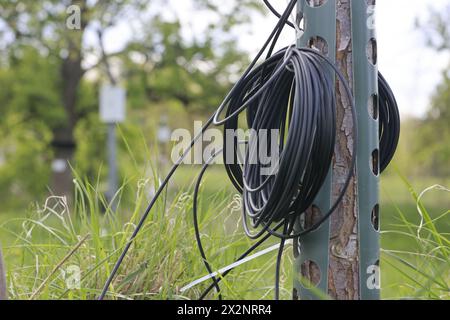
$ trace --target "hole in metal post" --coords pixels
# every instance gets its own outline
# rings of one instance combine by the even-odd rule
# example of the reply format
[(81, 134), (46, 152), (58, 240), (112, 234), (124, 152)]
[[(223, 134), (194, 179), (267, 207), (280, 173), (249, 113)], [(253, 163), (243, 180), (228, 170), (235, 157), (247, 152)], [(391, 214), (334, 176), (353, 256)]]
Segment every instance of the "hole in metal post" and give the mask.
[(306, 0), (306, 1), (308, 5), (308, 6), (313, 7), (319, 7), (321, 6), (327, 2), (327, 0)]
[(327, 56), (329, 52), (328, 44), (326, 40), (323, 38), (319, 36), (313, 36), (315, 37), (311, 37), (308, 42), (308, 47), (318, 49), (322, 54)]
[(306, 30), (306, 19), (304, 15), (300, 15), (300, 13), (297, 13), (296, 18), (296, 22), (300, 29), (302, 30)]
[(294, 288), (293, 291), (293, 300), (295, 301), (299, 300), (298, 292), (296, 288)]
[(293, 240), (293, 254), (295, 259), (299, 257), (301, 253), (301, 247), (300, 238), (297, 238)]
[(373, 209), (371, 215), (371, 221), (374, 228), (378, 233), (380, 230), (379, 212), (379, 206), (377, 203)]
[(371, 6), (375, 6), (376, 4), (376, 0), (366, 0), (367, 5)]
[(378, 120), (379, 114), (379, 107), (378, 96), (377, 94), (373, 94), (369, 99), (368, 104), (369, 113), (374, 120)]
[(370, 62), (374, 65), (378, 64), (377, 63), (377, 42), (375, 38), (371, 38), (367, 46), (367, 57)]
[(308, 260), (301, 265), (301, 276), (303, 281), (302, 282), (302, 286), (307, 289), (309, 289), (313, 287), (318, 285), (320, 283), (321, 275), (321, 271), (318, 265), (314, 261)]
[(312, 206), (312, 207), (308, 209), (305, 213), (300, 216), (300, 224), (303, 230), (305, 230), (311, 227), (317, 223), (319, 222), (322, 217), (322, 213), (320, 209), (320, 208), (315, 205)]
[(375, 176), (378, 176), (379, 174), (379, 150), (377, 149), (372, 152), (372, 160), (371, 162), (372, 170)]

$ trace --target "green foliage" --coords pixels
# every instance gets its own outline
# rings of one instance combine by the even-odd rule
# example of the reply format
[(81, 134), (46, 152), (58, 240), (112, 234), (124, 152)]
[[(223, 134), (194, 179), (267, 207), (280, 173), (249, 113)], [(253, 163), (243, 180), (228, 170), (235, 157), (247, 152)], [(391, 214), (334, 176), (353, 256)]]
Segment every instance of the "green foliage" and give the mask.
[(424, 176), (445, 177), (450, 176), (450, 144), (446, 142), (450, 140), (450, 79), (447, 72), (444, 72), (442, 82), (436, 90), (431, 100), (431, 106), (425, 119), (409, 119), (402, 124), (402, 130), (397, 162), (409, 170), (408, 174), (416, 174)]
[(9, 115), (3, 120), (9, 128), (5, 129), (0, 129), (0, 135), (3, 139), (0, 140), (0, 191), (0, 200), (5, 208), (17, 206), (21, 206), (34, 200), (37, 194), (42, 194), (45, 190), (49, 174), (48, 160), (51, 156), (47, 148), (51, 135), (44, 124), (38, 121), (29, 121), (25, 124), (24, 119), (14, 115)]
[(45, 191), (48, 183), (50, 169), (48, 163), (51, 158), (52, 154), (48, 147), (52, 137), (49, 124), (57, 122), (64, 113), (57, 112), (63, 108), (58, 104), (59, 99), (55, 87), (54, 74), (56, 70), (55, 64), (41, 56), (36, 50), (29, 48), (23, 52), (22, 60), (13, 61), (9, 68), (0, 68), (0, 102), (2, 113), (0, 120), (0, 198), (6, 207), (17, 205), (23, 206)]
[[(192, 0), (193, 5), (205, 15), (214, 14), (222, 18), (207, 26), (201, 34), (186, 36), (186, 28), (176, 15), (169, 17), (162, 15), (174, 5), (163, 1), (132, 0), (112, 1), (64, 1), (48, 0), (20, 1), (0, 0), (0, 96), (1, 111), (0, 130), (9, 133), (0, 136), (0, 155), (5, 154), (0, 160), (0, 170), (6, 174), (0, 178), (0, 194), (5, 198), (10, 198), (16, 189), (30, 197), (22, 199), (22, 207), (26, 206), (29, 199), (37, 199), (43, 196), (50, 180), (50, 164), (52, 160), (52, 142), (66, 142), (74, 137), (77, 147), (75, 154), (68, 159), (81, 176), (94, 180), (98, 176), (102, 182), (107, 170), (105, 166), (105, 125), (98, 120), (98, 96), (100, 84), (108, 81), (111, 74), (128, 90), (127, 122), (122, 126), (133, 149), (137, 144), (142, 148), (155, 148), (155, 134), (161, 116), (168, 116), (170, 128), (191, 126), (190, 116), (214, 109), (221, 100), (235, 77), (247, 62), (247, 56), (237, 48), (235, 36), (224, 36), (224, 32), (247, 22), (252, 11), (262, 11), (256, 0), (234, 0), (225, 6), (215, 0)], [(129, 39), (122, 39), (122, 48), (115, 52), (104, 52), (103, 44), (106, 34), (125, 21), (132, 21), (137, 31)], [(81, 30), (71, 30), (66, 27), (67, 9), (72, 3), (81, 7)], [(120, 157), (127, 161), (127, 146), (123, 144), (120, 148)], [(121, 176), (128, 176), (128, 162), (121, 166)], [(22, 169), (27, 166), (35, 169), (32, 174), (26, 174)], [(136, 160), (140, 165), (148, 161), (142, 156)]]
[[(399, 162), (409, 170), (408, 174), (419, 174), (423, 176), (431, 175), (437, 177), (450, 175), (450, 144), (446, 142), (450, 140), (450, 71), (450, 67), (442, 71), (442, 80), (432, 96), (429, 109), (424, 119), (413, 119), (406, 121), (402, 125), (402, 137), (400, 154), (398, 158)], [(450, 26), (448, 23), (450, 15), (450, 5), (443, 10), (439, 11), (431, 10), (425, 20), (418, 20), (416, 25), (422, 29), (429, 46), (437, 51), (450, 51)]]
[(58, 122), (65, 116), (59, 98), (57, 83), (58, 74), (58, 66), (53, 59), (48, 58), (32, 47), (27, 47), (22, 52), (21, 59), (11, 58), (10, 65), (0, 68), (0, 84), (2, 88), (0, 98), (3, 114), (18, 114), (25, 120), (38, 120), (51, 126)]

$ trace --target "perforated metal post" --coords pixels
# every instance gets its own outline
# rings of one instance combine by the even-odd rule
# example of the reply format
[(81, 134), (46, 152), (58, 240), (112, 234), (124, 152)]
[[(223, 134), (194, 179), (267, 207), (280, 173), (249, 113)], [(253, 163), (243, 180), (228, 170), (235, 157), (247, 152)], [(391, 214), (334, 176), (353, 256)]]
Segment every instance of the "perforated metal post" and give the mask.
[[(330, 226), (330, 222), (328, 219), (319, 229), (301, 238), (294, 242), (294, 255), (295, 259), (294, 276), (294, 299), (297, 295), (300, 299), (314, 299), (318, 297), (313, 290), (308, 289), (308, 284), (302, 282), (300, 277), (302, 273), (302, 268), (318, 268), (318, 270), (308, 270), (309, 273), (319, 275), (316, 279), (307, 279), (318, 288), (322, 292), (328, 292), (328, 274), (327, 272), (329, 263), (328, 254)], [(335, 1), (327, 1), (324, 5), (314, 8), (308, 5), (305, 0), (300, 0), (298, 7), (299, 15), (303, 15), (304, 23), (304, 34), (299, 40), (299, 47), (309, 46), (309, 42), (313, 39), (323, 39), (326, 44), (329, 58), (334, 62), (336, 53), (336, 18), (335, 14), (336, 8)], [(332, 172), (330, 171), (327, 178), (319, 194), (314, 202), (314, 206), (321, 212), (326, 212), (331, 205), (332, 189)]]
[(374, 18), (374, 0), (352, 0), (352, 8), (353, 66), (354, 74), (354, 93), (358, 115), (358, 128), (359, 132), (357, 173), (358, 191), (359, 216), (358, 235), (359, 233), (360, 299), (380, 299), (380, 282), (379, 261), (380, 257), (379, 226), (379, 153), (378, 84), (377, 51)]
[[(373, 8), (371, 0), (352, 0), (351, 5), (351, 37), (353, 69), (353, 83), (354, 97), (357, 110), (357, 124), (359, 133), (356, 176), (356, 212), (357, 226), (356, 239), (348, 239), (356, 244), (358, 261), (353, 276), (357, 282), (357, 291), (351, 297), (358, 299), (379, 299), (379, 246), (378, 189), (379, 181), (378, 103), (377, 71), (376, 60), (376, 41), (373, 20)], [(330, 290), (329, 271), (336, 266), (330, 264), (330, 254), (335, 252), (330, 243), (331, 222), (327, 221), (316, 231), (294, 242), (295, 265), (294, 270), (294, 299), (317, 299), (322, 297), (321, 293), (327, 294)], [(298, 42), (301, 47), (308, 46), (312, 43), (324, 43), (326, 48), (320, 48), (335, 62), (337, 38), (337, 8), (336, 1), (328, 0), (319, 6), (310, 5), (319, 1), (299, 0), (298, 11), (303, 16), (305, 32)], [(334, 182), (332, 168), (314, 204), (314, 209), (309, 213), (310, 219), (314, 219), (315, 211), (325, 213), (331, 206), (333, 197), (332, 192)], [(306, 280), (316, 286), (312, 288), (303, 280), (305, 274), (311, 276)], [(305, 222), (298, 221), (298, 226)], [(343, 254), (339, 259), (346, 259)]]

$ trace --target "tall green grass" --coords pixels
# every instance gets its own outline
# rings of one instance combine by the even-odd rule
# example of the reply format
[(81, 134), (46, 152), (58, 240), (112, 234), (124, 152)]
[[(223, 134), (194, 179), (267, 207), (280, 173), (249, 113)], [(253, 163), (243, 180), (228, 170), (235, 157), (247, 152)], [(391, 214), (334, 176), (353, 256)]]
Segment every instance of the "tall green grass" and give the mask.
[[(154, 168), (146, 168), (127, 179), (116, 194), (117, 210), (113, 210), (100, 191), (100, 179), (92, 183), (75, 174), (75, 194), (72, 203), (61, 197), (51, 197), (29, 212), (28, 216), (8, 220), (0, 225), (0, 233), (8, 233), (14, 239), (4, 247), (10, 299), (93, 299), (97, 297), (119, 254), (126, 244), (149, 200), (161, 181)], [(107, 295), (107, 299), (197, 299), (209, 282), (204, 283), (182, 293), (180, 288), (206, 274), (196, 246), (192, 221), (192, 167), (181, 173), (190, 178), (170, 186), (157, 203), (127, 256)], [(405, 179), (404, 188), (409, 190), (411, 203), (417, 207), (412, 213), (394, 205), (395, 215), (388, 227), (384, 225), (382, 234), (383, 244), (381, 267), (383, 297), (391, 299), (449, 299), (450, 268), (449, 211), (443, 210), (438, 216), (428, 211), (422, 200), (431, 194), (440, 193), (442, 197), (448, 197), (448, 190), (437, 185), (419, 196)], [(229, 190), (218, 186), (221, 177), (213, 170), (202, 186), (200, 200), (200, 225), (206, 253), (214, 270), (233, 263), (237, 257), (253, 243), (243, 234), (240, 222), (240, 198)], [(237, 268), (222, 281), (223, 296), (228, 299), (272, 299), (276, 251)], [(292, 247), (287, 245), (281, 276), (281, 298), (291, 300), (292, 286)], [(74, 267), (81, 271), (80, 288), (71, 288)], [(273, 245), (277, 240), (270, 240), (263, 248)], [(213, 291), (208, 298), (217, 298)]]
[[(98, 295), (120, 252), (126, 244), (148, 202), (151, 195), (159, 185), (159, 178), (154, 170), (152, 179), (131, 179), (122, 186), (116, 195), (118, 206), (115, 213), (98, 190), (99, 183), (91, 184), (75, 174), (75, 194), (72, 206), (63, 197), (49, 197), (43, 206), (37, 208), (24, 218), (11, 219), (0, 225), (0, 232), (7, 232), (16, 239), (4, 249), (8, 270), (9, 296), (13, 299), (93, 299)], [(192, 215), (191, 185), (186, 185), (183, 192), (171, 191), (160, 198), (132, 247), (110, 289), (107, 299), (196, 299), (210, 282), (204, 283), (181, 294), (180, 288), (206, 273), (195, 243)], [(237, 196), (224, 191), (200, 197), (200, 225), (206, 252), (214, 269), (218, 269), (232, 263), (252, 243), (244, 236), (239, 225), (240, 201)], [(223, 293), (228, 299), (271, 298), (273, 289), (274, 253), (235, 269), (222, 283)], [(73, 267), (81, 269), (80, 288), (70, 289), (67, 284)], [(290, 269), (286, 266), (283, 271), (282, 283), (287, 287)], [(135, 194), (133, 201), (123, 199), (123, 194)], [(283, 297), (288, 299), (290, 292), (283, 290)], [(213, 292), (210, 297), (216, 297)]]
[[(391, 239), (391, 243), (382, 249), (381, 271), (383, 275), (382, 288), (385, 299), (427, 299), (446, 300), (450, 299), (450, 236), (448, 232), (450, 228), (449, 209), (443, 209), (434, 218), (424, 204), (424, 198), (431, 193), (439, 193), (441, 197), (449, 198), (450, 190), (440, 185), (431, 186), (418, 195), (410, 183), (402, 177), (404, 184), (408, 189), (416, 206), (414, 223), (399, 207), (396, 207), (397, 215), (397, 222), (391, 224), (390, 229), (382, 232), (382, 236)], [(404, 250), (404, 243), (410, 244)]]

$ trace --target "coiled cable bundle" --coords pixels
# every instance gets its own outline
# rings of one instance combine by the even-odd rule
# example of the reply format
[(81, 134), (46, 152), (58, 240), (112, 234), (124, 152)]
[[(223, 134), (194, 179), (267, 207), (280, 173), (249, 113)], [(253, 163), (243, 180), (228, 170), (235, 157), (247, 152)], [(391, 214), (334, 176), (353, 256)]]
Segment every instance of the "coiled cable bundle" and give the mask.
[(395, 154), (398, 145), (400, 134), (400, 118), (397, 103), (394, 95), (388, 83), (380, 72), (378, 75), (379, 99), (379, 111), (380, 115), (379, 124), (380, 154), (380, 169), (382, 173), (388, 166)]
[[(395, 154), (398, 145), (400, 134), (400, 119), (398, 107), (395, 97), (388, 83), (382, 74), (378, 72), (379, 101), (377, 101), (379, 108), (380, 115), (379, 126), (380, 152), (380, 171), (383, 172), (388, 166)], [(271, 4), (268, 0), (262, 0), (266, 6), (276, 17), (281, 18), (281, 16)], [(286, 25), (296, 30), (296, 26), (291, 21), (286, 21)]]
[[(268, 174), (263, 174), (264, 165), (248, 162), (259, 150), (252, 141), (248, 141), (244, 164), (239, 164), (237, 160), (239, 141), (235, 137), (232, 145), (234, 158), (231, 164), (227, 162), (229, 141), (224, 140), (224, 162), (231, 181), (242, 194), (243, 200), (242, 212), (244, 230), (249, 238), (258, 239), (266, 233), (281, 238), (281, 242), (276, 265), (275, 299), (279, 297), (279, 278), (281, 258), (286, 240), (296, 238), (316, 230), (335, 210), (343, 198), (353, 176), (356, 162), (356, 144), (353, 144), (352, 159), (344, 187), (333, 206), (314, 226), (293, 234), (295, 223), (298, 217), (306, 212), (316, 197), (330, 169), (336, 138), (336, 120), (333, 73), (337, 74), (339, 80), (343, 83), (349, 99), (352, 103), (353, 133), (355, 141), (357, 140), (356, 111), (351, 91), (344, 77), (331, 61), (319, 52), (309, 48), (297, 48), (293, 46), (284, 49), (266, 59), (263, 63), (244, 76), (232, 90), (222, 105), (226, 107), (226, 119), (219, 121), (217, 119), (224, 108), (219, 108), (215, 116), (215, 123), (224, 123), (224, 130), (237, 130), (241, 112), (245, 109), (249, 128), (257, 132), (274, 129), (279, 134), (275, 152), (279, 153), (277, 168)], [(199, 236), (197, 242), (207, 269), (211, 274), (211, 269), (208, 263)], [(258, 134), (256, 146), (262, 145), (267, 149), (273, 150), (271, 145), (273, 141), (261, 141)], [(213, 287), (220, 292), (219, 279), (212, 277)], [(195, 185), (197, 191), (204, 171)], [(273, 156), (275, 154), (263, 150)], [(193, 200), (197, 200), (197, 192)], [(282, 232), (276, 231), (282, 227)], [(198, 213), (194, 210), (195, 218)]]
[[(232, 142), (224, 141), (224, 149), (216, 151), (204, 165), (196, 181), (193, 199), (193, 211), (195, 235), (200, 254), (209, 273), (213, 273), (203, 248), (198, 222), (198, 198), (201, 181), (212, 160), (223, 152), (225, 167), (231, 182), (242, 195), (243, 227), (248, 237), (259, 240), (240, 256), (238, 261), (246, 257), (272, 236), (280, 238), (281, 242), (276, 265), (275, 298), (279, 297), (280, 262), (286, 240), (300, 237), (317, 229), (336, 209), (344, 197), (355, 171), (357, 144), (353, 144), (352, 156), (343, 188), (330, 209), (311, 227), (294, 232), (294, 223), (311, 205), (318, 193), (331, 167), (336, 137), (336, 111), (334, 89), (334, 74), (343, 85), (350, 101), (353, 123), (353, 140), (358, 141), (356, 110), (351, 90), (344, 76), (332, 62), (318, 51), (310, 48), (287, 47), (273, 54), (275, 45), (285, 25), (295, 26), (288, 19), (298, 0), (290, 0), (286, 10), (281, 14), (270, 8), (280, 19), (259, 52), (240, 79), (233, 87), (217, 110), (191, 142), (190, 146), (177, 161), (161, 184), (136, 227), (106, 282), (99, 299), (103, 299), (123, 260), (157, 200), (174, 174), (194, 145), (211, 125), (223, 126), (225, 131), (238, 129), (240, 116), (246, 115), (248, 128), (257, 133), (274, 130), (279, 133), (276, 140), (260, 140), (259, 134), (255, 143), (251, 138), (241, 142), (235, 135)], [(398, 141), (398, 112), (394, 97), (385, 80), (380, 90), (380, 120), (384, 123), (381, 130), (382, 144), (381, 153), (387, 153), (382, 163), (387, 164), (391, 159)], [(248, 161), (259, 156), (261, 148), (268, 156), (277, 159), (275, 168), (268, 168), (266, 163)], [(203, 299), (214, 287), (221, 298), (219, 283), (232, 269), (223, 273), (221, 278), (211, 277), (212, 283), (199, 298)], [(239, 147), (242, 143), (247, 146), (242, 164), (238, 162)], [(227, 158), (232, 151), (233, 161), (229, 162)], [(260, 62), (262, 55), (267, 51), (266, 58)]]
[[(291, 234), (295, 220), (310, 207), (321, 187), (330, 169), (336, 137), (336, 121), (333, 73), (336, 73), (345, 86), (351, 102), (351, 92), (343, 76), (327, 58), (314, 49), (289, 47), (282, 50), (272, 56), (243, 78), (231, 93), (227, 106), (224, 126), (225, 130), (238, 130), (238, 112), (244, 105), (247, 111), (246, 115), (249, 128), (258, 133), (265, 130), (277, 130), (279, 138), (278, 142), (279, 162), (275, 172), (269, 174), (263, 173), (264, 165), (260, 163), (249, 163), (249, 158), (254, 159), (256, 151), (260, 156), (261, 150), (252, 147), (253, 143), (249, 142), (243, 165), (239, 164), (237, 157), (239, 145), (236, 137), (233, 145), (235, 158), (231, 163), (224, 161), (230, 179), (243, 196), (243, 216), (244, 228), (248, 236), (253, 239), (258, 238), (266, 232), (283, 239), (299, 237)], [(272, 224), (281, 221), (287, 224), (288, 233), (278, 233), (271, 228)], [(257, 144), (271, 149), (262, 151), (267, 154), (272, 149), (271, 141), (261, 141), (259, 134)], [(224, 157), (229, 156), (228, 141), (224, 141)], [(350, 182), (354, 167), (354, 160), (349, 169), (347, 181)], [(302, 231), (302, 235), (319, 227), (322, 221), (311, 229)], [(353, 118), (356, 124), (356, 110), (352, 104)], [(357, 154), (355, 143), (353, 153)], [(355, 140), (357, 131), (355, 126)]]

